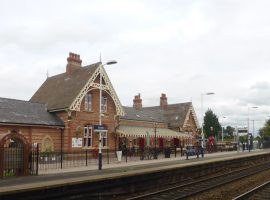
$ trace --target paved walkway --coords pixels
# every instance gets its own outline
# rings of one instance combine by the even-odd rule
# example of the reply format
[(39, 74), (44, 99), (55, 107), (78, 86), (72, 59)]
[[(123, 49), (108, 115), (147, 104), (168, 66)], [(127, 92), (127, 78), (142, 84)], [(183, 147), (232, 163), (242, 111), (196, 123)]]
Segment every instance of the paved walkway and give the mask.
[(104, 165), (102, 170), (98, 170), (98, 166), (78, 167), (59, 170), (49, 170), (40, 175), (36, 176), (32, 176), (0, 179), (0, 195), (7, 192), (9, 193), (27, 189), (52, 186), (53, 185), (64, 184), (73, 182), (92, 181), (122, 176), (131, 175), (169, 168), (182, 166), (193, 165), (204, 162), (213, 162), (213, 161), (229, 159), (236, 157), (241, 157), (258, 154), (262, 154), (269, 153), (270, 151), (269, 149), (266, 150), (257, 150), (249, 152), (248, 151), (242, 152), (238, 152), (234, 151), (230, 152), (222, 152), (209, 154), (205, 154), (204, 160), (203, 158), (196, 159), (196, 156), (191, 156), (189, 160), (184, 160), (187, 158), (185, 157), (169, 158), (165, 159), (153, 160), (148, 160), (133, 162), (114, 164)]

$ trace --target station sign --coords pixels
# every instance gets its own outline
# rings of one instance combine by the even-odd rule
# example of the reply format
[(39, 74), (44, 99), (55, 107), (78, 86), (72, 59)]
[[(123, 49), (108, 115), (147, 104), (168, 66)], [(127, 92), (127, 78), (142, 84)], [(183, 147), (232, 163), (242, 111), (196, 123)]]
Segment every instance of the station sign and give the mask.
[(106, 132), (107, 131), (107, 127), (104, 125), (94, 125), (94, 131), (97, 132)]

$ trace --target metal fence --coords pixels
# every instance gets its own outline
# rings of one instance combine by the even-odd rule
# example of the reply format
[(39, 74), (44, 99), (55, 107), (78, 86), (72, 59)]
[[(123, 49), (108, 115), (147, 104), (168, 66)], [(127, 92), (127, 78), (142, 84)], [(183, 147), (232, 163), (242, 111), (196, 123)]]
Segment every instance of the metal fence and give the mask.
[[(98, 154), (97, 150), (81, 150), (77, 151), (61, 152), (56, 151), (52, 152), (42, 152), (34, 156), (38, 156), (38, 160), (37, 158), (32, 159), (39, 163), (33, 163), (34, 166), (38, 166), (38, 170), (60, 169), (64, 168), (79, 167), (95, 165), (98, 165)], [(159, 159), (174, 157), (178, 157), (182, 156), (180, 149), (174, 148), (159, 149), (149, 148), (140, 149), (138, 148), (128, 148), (121, 151), (121, 155), (117, 157), (117, 151), (106, 149), (102, 149), (102, 164), (112, 164), (122, 162), (122, 163), (127, 162), (133, 162), (145, 160), (155, 159), (155, 153), (158, 160)]]
[[(78, 167), (91, 166), (98, 166), (98, 150), (94, 149), (89, 149), (73, 151), (62, 151), (44, 152), (40, 152), (38, 146), (34, 147), (24, 148), (7, 148), (5, 147), (0, 149), (0, 178), (4, 177), (26, 175), (37, 175), (41, 171), (53, 169), (58, 169)], [(123, 163), (132, 162), (155, 159), (164, 159), (172, 157), (179, 157), (184, 156), (185, 152), (185, 148), (175, 148), (177, 147), (169, 148), (170, 147), (162, 148), (137, 148), (134, 147), (130, 148), (125, 148), (121, 151), (118, 151), (106, 149), (102, 149), (102, 163), (103, 165), (119, 163)], [(220, 151), (220, 148), (215, 148), (213, 152)], [(210, 153), (206, 148), (204, 153)], [(235, 150), (234, 148), (229, 150)]]

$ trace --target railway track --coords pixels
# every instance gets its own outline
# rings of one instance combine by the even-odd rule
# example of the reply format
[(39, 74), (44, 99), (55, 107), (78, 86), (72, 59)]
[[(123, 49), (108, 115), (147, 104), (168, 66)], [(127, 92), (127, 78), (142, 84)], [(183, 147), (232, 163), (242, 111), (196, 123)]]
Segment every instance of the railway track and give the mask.
[[(165, 189), (160, 190), (145, 194), (140, 195), (133, 197), (127, 199), (131, 200), (144, 199), (150, 200), (153, 199), (157, 200), (166, 199), (176, 200), (177, 199), (181, 199), (193, 196), (199, 193), (204, 192), (222, 185), (236, 181), (240, 179), (245, 178), (260, 172), (270, 169), (270, 167), (269, 162), (263, 164), (239, 170), (236, 170), (231, 172), (216, 176), (195, 181), (185, 184), (181, 184), (169, 187)], [(269, 195), (268, 198), (269, 200)]]
[(263, 184), (243, 194), (233, 199), (234, 200), (269, 200), (270, 198), (270, 181), (268, 181)]

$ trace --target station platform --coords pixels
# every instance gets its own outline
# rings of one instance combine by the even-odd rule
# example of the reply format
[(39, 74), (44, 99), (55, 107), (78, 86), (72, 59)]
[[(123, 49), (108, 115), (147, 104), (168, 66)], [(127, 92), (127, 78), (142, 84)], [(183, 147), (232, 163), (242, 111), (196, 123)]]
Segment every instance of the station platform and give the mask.
[(2, 195), (8, 194), (12, 194), (20, 192), (28, 191), (37, 190), (44, 188), (53, 188), (68, 185), (94, 182), (98, 180), (111, 180), (122, 177), (138, 175), (150, 173), (154, 171), (160, 171), (169, 169), (178, 168), (201, 164), (233, 159), (263, 154), (270, 154), (270, 149), (262, 149), (260, 150), (252, 150), (251, 152), (245, 151), (244, 152), (240, 151), (221, 152), (208, 154), (204, 154), (204, 158), (192, 156), (187, 161), (185, 156), (181, 157), (171, 158), (152, 160), (147, 160), (134, 162), (113, 164), (108, 165), (104, 165), (102, 170), (98, 170), (98, 166), (93, 165), (86, 167), (79, 167), (67, 169), (55, 170), (48, 170), (37, 176), (33, 176), (9, 178), (0, 179), (0, 200)]

